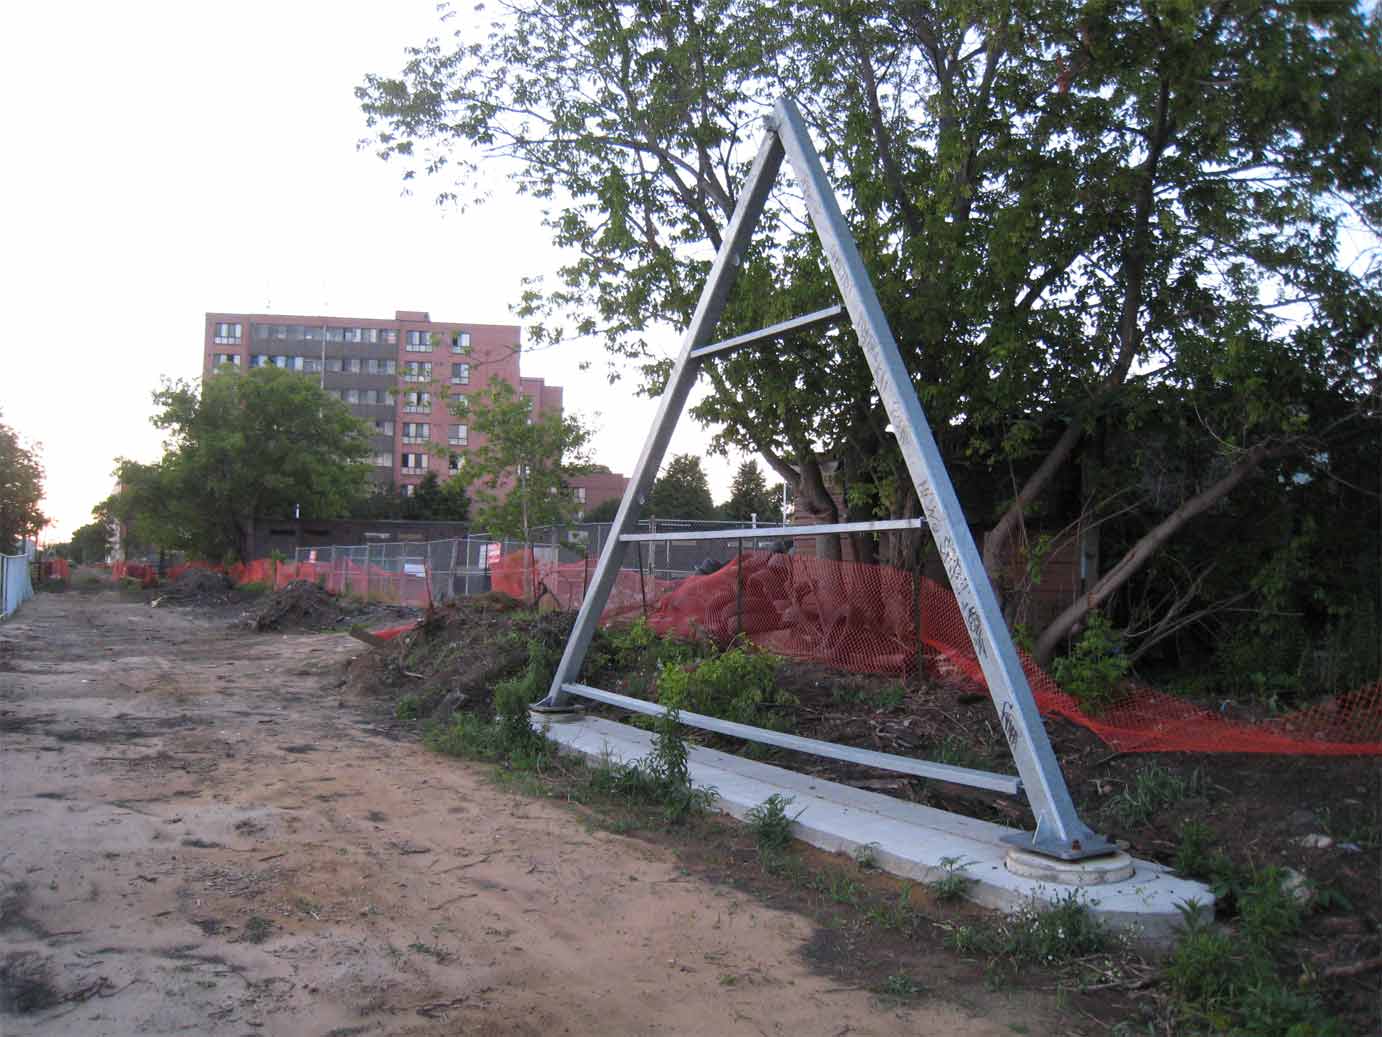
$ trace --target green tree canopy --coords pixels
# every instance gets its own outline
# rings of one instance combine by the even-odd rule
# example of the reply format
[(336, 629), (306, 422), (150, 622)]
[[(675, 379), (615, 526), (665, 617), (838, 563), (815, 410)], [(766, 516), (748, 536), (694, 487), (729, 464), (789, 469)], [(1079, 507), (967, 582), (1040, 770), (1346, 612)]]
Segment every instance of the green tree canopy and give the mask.
[(44, 490), (44, 472), (36, 447), (23, 445), (13, 428), (0, 421), (0, 553), (14, 553), (22, 538), (35, 536), (48, 521), (39, 508)]
[(111, 514), (130, 523), (142, 538), (161, 547), (180, 549), (207, 559), (254, 557), (253, 527), (256, 517), (287, 517), (299, 509), (305, 517), (332, 518), (344, 515), (352, 502), (364, 493), (369, 470), (369, 431), (341, 402), (323, 392), (314, 380), (274, 367), (259, 367), (244, 373), (227, 369), (203, 380), (200, 386), (181, 381), (165, 383), (152, 397), (159, 412), (150, 420), (168, 434), (162, 459), (151, 466), (122, 460), (116, 473), (122, 487), (106, 505)]
[(719, 508), (725, 519), (747, 522), (756, 514), (759, 521), (778, 522), (782, 517), (780, 499), (769, 488), (757, 463), (751, 459), (738, 466), (730, 488), (730, 498)]
[(664, 519), (712, 520), (717, 515), (706, 476), (698, 457), (689, 454), (675, 455), (665, 466), (654, 483), (645, 512), (649, 515)]
[(608, 499), (585, 512), (582, 521), (589, 523), (610, 523), (616, 516), (622, 498), (617, 497)]
[[(659, 8), (561, 1), (503, 8), (486, 38), (433, 39), (412, 51), (400, 77), (370, 76), (358, 92), (382, 154), (416, 172), (458, 172), (438, 193), (469, 200), (479, 157), (500, 156), (517, 188), (545, 200), (554, 240), (577, 257), (525, 302), (534, 341), (559, 341), (563, 321), (604, 336), (613, 356), (643, 361), (649, 390), (659, 390), (668, 366), (649, 353), (643, 328), (687, 323), (773, 97), (793, 95), (807, 118), (948, 464), (960, 475), (971, 520), (992, 526), (985, 561), (1005, 592), (1005, 558), (1037, 523), (1068, 538), (1117, 519), (1124, 528), (1093, 582), (1043, 634), (1037, 652), (1047, 656), (1085, 614), (1118, 595), (1190, 524), (1259, 486), (1284, 487), (1377, 436), (1382, 267), (1374, 261), (1382, 210), (1381, 20), (1375, 7), (1292, 3), (1070, 5), (1045, 2), (857, 5), (829, 0), (797, 5), (735, 0)], [(718, 429), (719, 445), (757, 454), (794, 487), (803, 508), (826, 519), (917, 515), (918, 503), (852, 331), (801, 334), (785, 348), (747, 350), (706, 363), (714, 390), (692, 413)], [(746, 251), (719, 333), (744, 332), (836, 301), (836, 292), (791, 186), (778, 191), (753, 246)], [(847, 489), (842, 517), (820, 474), (830, 461)], [(883, 558), (901, 563), (914, 555), (905, 534), (882, 541)], [(1181, 472), (1151, 493), (1142, 472), (1149, 461)], [(1377, 507), (1366, 485), (1350, 507)], [(868, 558), (875, 542), (859, 537), (855, 555)], [(1138, 428), (1172, 426), (1139, 443)]]
[(453, 413), (468, 420), (471, 443), (462, 453), (460, 469), (450, 482), (471, 489), (476, 527), (495, 537), (529, 540), (534, 527), (569, 524), (580, 507), (567, 480), (588, 471), (587, 445), (591, 434), (579, 419), (549, 411), (533, 413), (531, 402), (496, 375), (484, 390), (452, 400)]

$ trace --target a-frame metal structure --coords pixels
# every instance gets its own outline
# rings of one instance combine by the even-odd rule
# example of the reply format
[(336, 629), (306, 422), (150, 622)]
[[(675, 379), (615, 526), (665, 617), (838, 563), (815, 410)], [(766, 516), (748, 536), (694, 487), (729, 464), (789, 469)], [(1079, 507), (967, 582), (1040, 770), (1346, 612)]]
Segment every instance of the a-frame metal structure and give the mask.
[[(659, 705), (575, 683), (630, 542), (663, 540), (728, 539), (928, 527), (934, 536), (1019, 774), (1020, 779), (787, 735), (684, 712), (679, 717), (684, 724), (792, 749), (1026, 796), (1036, 817), (1036, 831), (1009, 837), (1014, 846), (1069, 861), (1115, 852), (1115, 847), (1080, 821), (1038, 713), (1032, 693), (946, 469), (875, 292), (796, 106), (784, 97), (766, 121), (766, 133), (704, 287), (660, 404), (648, 439), (632, 475), (542, 708), (561, 708), (571, 694), (653, 715), (663, 711)], [(636, 534), (638, 518), (704, 358), (775, 339), (792, 332), (844, 318), (838, 306), (715, 344), (708, 343), (784, 157), (798, 177), (814, 225), (922, 504), (925, 519), (792, 528)]]

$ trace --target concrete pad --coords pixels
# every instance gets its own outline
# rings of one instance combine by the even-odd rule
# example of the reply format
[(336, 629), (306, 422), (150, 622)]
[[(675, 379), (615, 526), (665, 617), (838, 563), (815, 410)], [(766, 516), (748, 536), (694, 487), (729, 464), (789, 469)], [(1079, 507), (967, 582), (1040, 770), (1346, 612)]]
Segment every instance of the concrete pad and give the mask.
[[(972, 880), (967, 896), (981, 905), (1010, 912), (1035, 904), (1049, 904), (1076, 893), (1104, 923), (1153, 945), (1167, 943), (1183, 920), (1180, 908), (1192, 900), (1212, 914), (1214, 897), (1206, 885), (1177, 877), (1162, 865), (1129, 857), (1131, 876), (1084, 889), (1017, 874), (1004, 865), (1012, 847), (999, 841), (1015, 829), (919, 805), (698, 746), (690, 746), (689, 763), (693, 783), (715, 790), (718, 809), (740, 819), (774, 793), (792, 798), (793, 834), (803, 841), (831, 852), (849, 853), (871, 846), (878, 868), (923, 883), (944, 877), (948, 862), (961, 861), (963, 873)], [(647, 756), (653, 747), (651, 733), (597, 717), (544, 726), (545, 734), (555, 742), (592, 760), (606, 757), (625, 764)]]

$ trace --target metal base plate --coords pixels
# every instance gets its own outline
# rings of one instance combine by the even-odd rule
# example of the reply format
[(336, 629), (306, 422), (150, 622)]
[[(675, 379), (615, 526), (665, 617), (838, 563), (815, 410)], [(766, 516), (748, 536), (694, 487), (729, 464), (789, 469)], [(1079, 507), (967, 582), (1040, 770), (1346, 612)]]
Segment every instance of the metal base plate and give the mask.
[(1035, 833), (1023, 833), (1002, 837), (1001, 841), (1028, 853), (1063, 861), (1078, 861), (1113, 854), (1120, 851), (1118, 846), (1099, 834), (1090, 832), (1086, 838), (1073, 840), (1068, 845), (1045, 839), (1038, 842)]

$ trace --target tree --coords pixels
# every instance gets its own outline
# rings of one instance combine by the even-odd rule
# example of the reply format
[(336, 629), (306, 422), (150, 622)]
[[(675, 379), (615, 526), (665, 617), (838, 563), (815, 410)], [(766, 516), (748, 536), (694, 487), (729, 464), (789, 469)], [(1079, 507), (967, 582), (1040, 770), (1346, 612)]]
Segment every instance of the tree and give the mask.
[(463, 450), (460, 471), (449, 481), (470, 488), (477, 527), (494, 537), (530, 541), (534, 527), (568, 524), (580, 507), (567, 480), (588, 471), (586, 448), (591, 433), (578, 419), (551, 411), (533, 413), (531, 402), (498, 376), (491, 378), (487, 388), (452, 401), (453, 413), (468, 420), (472, 444)]
[(443, 484), (435, 472), (429, 470), (423, 477), (412, 496), (404, 499), (404, 517), (409, 519), (463, 522), (468, 521), (470, 503), (462, 481), (454, 477)]
[(613, 521), (617, 514), (622, 499), (617, 497), (607, 499), (584, 513), (583, 521), (587, 523), (609, 523)]
[(365, 490), (368, 473), (369, 431), (344, 404), (323, 392), (313, 380), (277, 367), (261, 367), (242, 373), (228, 369), (204, 379), (200, 387), (182, 381), (166, 382), (152, 397), (159, 410), (151, 422), (168, 433), (164, 456), (152, 466), (122, 460), (116, 472), (122, 487), (107, 505), (114, 516), (131, 523), (140, 534), (160, 547), (185, 550), (204, 558), (254, 557), (253, 529), (255, 518), (301, 514), (318, 518), (340, 517)]
[[(1084, 6), (1037, 3), (917, 5), (714, 3), (659, 10), (560, 0), (536, 7), (507, 7), (485, 43), (431, 41), (414, 51), (400, 78), (369, 77), (359, 92), (383, 155), (433, 170), (461, 168), (463, 179), (441, 193), (458, 198), (476, 152), (503, 157), (518, 188), (548, 200), (553, 239), (577, 253), (558, 287), (525, 299), (537, 341), (560, 339), (559, 319), (605, 336), (613, 355), (645, 360), (648, 390), (659, 390), (668, 365), (650, 361), (641, 329), (689, 320), (709, 249), (719, 245), (767, 99), (787, 92), (803, 108), (972, 521), (992, 524), (985, 561), (1003, 593), (1007, 559), (1027, 546), (1029, 521), (1068, 539), (1123, 526), (1088, 588), (1038, 639), (1039, 655), (1051, 654), (1090, 609), (1158, 575), (1153, 560), (1230, 498), (1286, 486), (1317, 458), (1340, 458), (1377, 433), (1382, 271), (1373, 260), (1382, 206), (1375, 85), (1382, 73), (1378, 14), (1344, 5)], [(841, 518), (820, 473), (833, 460), (844, 483), (847, 519), (919, 515), (919, 504), (852, 335), (840, 331), (798, 336), (787, 349), (746, 350), (706, 364), (715, 391), (692, 413), (719, 428), (718, 445), (759, 453), (813, 515)], [(719, 331), (731, 335), (833, 302), (836, 292), (791, 193), (780, 193), (741, 269)], [(1135, 429), (1164, 414), (1181, 423), (1169, 460), (1190, 462), (1173, 501), (1146, 489)], [(856, 557), (909, 562), (913, 539), (856, 537)], [(1357, 262), (1338, 254), (1345, 226), (1370, 243)]]
[(724, 518), (748, 523), (755, 514), (759, 521), (775, 522), (782, 518), (780, 502), (768, 487), (756, 461), (748, 460), (739, 466), (730, 487), (730, 498), (719, 508)]
[(0, 553), (14, 553), (24, 538), (35, 536), (48, 521), (39, 508), (44, 490), (44, 471), (39, 458), (37, 448), (24, 446), (15, 431), (8, 425), (0, 421)]
[(68, 558), (81, 564), (91, 564), (104, 562), (109, 552), (111, 543), (111, 530), (109, 524), (98, 519), (74, 530), (70, 541)]
[(706, 476), (697, 457), (689, 454), (675, 455), (664, 467), (662, 472), (654, 483), (646, 508), (647, 514), (664, 519), (712, 520), (717, 516)]

